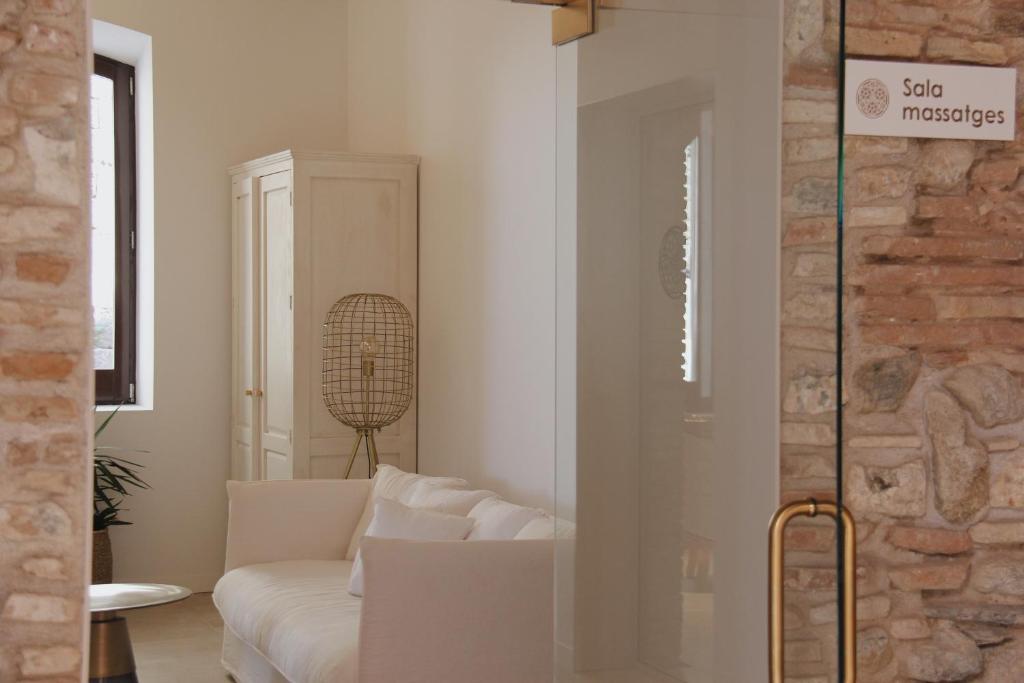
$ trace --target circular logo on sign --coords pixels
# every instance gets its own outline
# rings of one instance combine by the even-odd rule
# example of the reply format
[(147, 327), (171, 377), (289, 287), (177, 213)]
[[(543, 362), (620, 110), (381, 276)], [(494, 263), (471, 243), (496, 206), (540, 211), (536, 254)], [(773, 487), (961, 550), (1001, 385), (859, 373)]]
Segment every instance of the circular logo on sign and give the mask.
[(863, 115), (872, 119), (877, 119), (884, 115), (888, 108), (890, 99), (888, 90), (885, 84), (877, 79), (868, 79), (861, 83), (857, 90), (857, 106)]

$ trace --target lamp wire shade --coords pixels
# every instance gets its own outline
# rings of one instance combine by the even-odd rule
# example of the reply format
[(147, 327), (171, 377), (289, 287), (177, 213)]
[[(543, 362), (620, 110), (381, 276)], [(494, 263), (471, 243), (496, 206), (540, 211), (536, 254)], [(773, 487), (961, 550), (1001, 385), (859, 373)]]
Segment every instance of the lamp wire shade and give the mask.
[(329, 311), (323, 327), (322, 390), (325, 404), (331, 414), (342, 423), (358, 430), (378, 430), (397, 421), (409, 407), (413, 394), (413, 321), (409, 310), (397, 299), (388, 295), (360, 293), (349, 295), (339, 300)]

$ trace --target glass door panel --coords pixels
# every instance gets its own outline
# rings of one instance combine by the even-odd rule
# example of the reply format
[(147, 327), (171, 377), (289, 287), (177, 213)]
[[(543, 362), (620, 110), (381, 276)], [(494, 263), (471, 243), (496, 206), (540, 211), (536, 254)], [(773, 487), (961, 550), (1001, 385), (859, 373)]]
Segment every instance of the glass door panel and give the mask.
[[(799, 104), (783, 106), (782, 4), (762, 0), (604, 0), (595, 34), (558, 50), (558, 334), (556, 507), (566, 526), (557, 550), (557, 662), (560, 681), (729, 683), (767, 680), (768, 522), (783, 496), (822, 492), (831, 499), (835, 488), (834, 415), (827, 376), (834, 372), (835, 268), (834, 240), (799, 237), (834, 230), (836, 198), (834, 92), (791, 85), (786, 95)], [(818, 518), (789, 533), (793, 538), (824, 538), (817, 546), (800, 545), (788, 579), (802, 614), (835, 600), (835, 550), (828, 523)], [(825, 664), (818, 640), (810, 660), (794, 661), (790, 670), (815, 675)], [(791, 635), (810, 641), (816, 632), (793, 620)], [(798, 339), (793, 353), (782, 353), (780, 338)]]

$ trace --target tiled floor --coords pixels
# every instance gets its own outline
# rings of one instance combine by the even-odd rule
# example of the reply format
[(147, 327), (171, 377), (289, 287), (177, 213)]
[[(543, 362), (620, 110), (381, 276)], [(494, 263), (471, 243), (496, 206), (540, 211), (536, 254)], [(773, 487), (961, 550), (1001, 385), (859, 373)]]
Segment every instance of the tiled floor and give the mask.
[(212, 603), (211, 594), (196, 594), (181, 603), (125, 612), (129, 625), (140, 683), (225, 683), (230, 681), (220, 664), (220, 651), (222, 631), (222, 622)]

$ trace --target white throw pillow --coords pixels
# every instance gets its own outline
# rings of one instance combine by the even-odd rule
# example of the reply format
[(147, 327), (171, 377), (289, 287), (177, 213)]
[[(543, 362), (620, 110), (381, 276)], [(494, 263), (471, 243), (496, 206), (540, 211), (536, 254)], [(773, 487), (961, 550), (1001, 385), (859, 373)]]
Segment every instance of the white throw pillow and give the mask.
[[(464, 540), (473, 527), (474, 521), (467, 517), (447, 514), (429, 510), (411, 508), (391, 500), (381, 499), (375, 504), (373, 518), (367, 530), (366, 536), (380, 538), (445, 541)], [(358, 553), (350, 577), (348, 592), (353, 595), (362, 597), (364, 585), (362, 556)]]
[(575, 525), (567, 521), (548, 516), (535, 519), (526, 524), (515, 536), (514, 540), (541, 540), (566, 539), (575, 537)]
[(517, 540), (553, 540), (555, 537), (555, 521), (553, 517), (546, 516), (530, 520), (513, 538)]
[(470, 511), (469, 517), (477, 521), (467, 540), (510, 540), (530, 522), (535, 519), (548, 516), (543, 510), (525, 507), (506, 502), (495, 496), (484, 500), (479, 503)]
[(346, 560), (354, 560), (360, 542), (368, 527), (373, 516), (375, 502), (380, 499), (394, 500), (408, 504), (414, 492), (420, 488), (435, 488), (464, 489), (469, 483), (462, 479), (450, 477), (432, 477), (406, 472), (389, 465), (381, 465), (374, 476), (370, 492), (365, 503), (363, 512), (351, 539), (346, 556)]
[(431, 486), (417, 486), (410, 497), (408, 503), (409, 507), (421, 509), (426, 509), (465, 517), (482, 500), (496, 496), (495, 492), (484, 490), (465, 490), (445, 488), (439, 488)]

